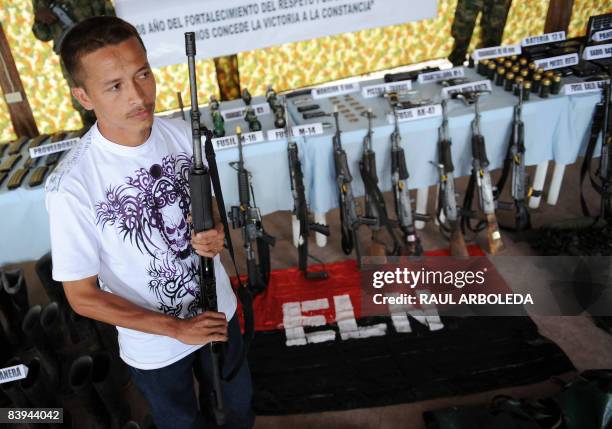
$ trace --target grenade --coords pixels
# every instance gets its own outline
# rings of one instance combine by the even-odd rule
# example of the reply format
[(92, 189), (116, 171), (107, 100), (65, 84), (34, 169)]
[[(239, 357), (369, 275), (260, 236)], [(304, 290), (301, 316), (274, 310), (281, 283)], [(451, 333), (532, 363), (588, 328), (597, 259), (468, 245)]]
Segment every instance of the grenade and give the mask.
[(526, 81), (524, 84), (523, 97), (523, 101), (528, 101), (530, 97), (530, 93), (532, 88), (532, 84), (530, 81)]
[(555, 75), (553, 78), (551, 85), (551, 94), (555, 94), (553, 95), (559, 94), (561, 86), (561, 76), (559, 75)]
[(513, 90), (515, 96), (519, 96), (520, 94), (520, 87), (524, 85), (523, 84), (524, 79), (520, 76), (519, 76), (515, 78), (514, 92)]
[(510, 72), (506, 74), (504, 84), (504, 90), (507, 91), (512, 91), (513, 86), (514, 82), (514, 77), (515, 79), (514, 73)]
[(498, 86), (502, 86), (503, 84), (506, 71), (504, 67), (498, 67), (496, 71), (495, 80), (495, 85)]
[(539, 96), (542, 98), (548, 98), (548, 97), (550, 93), (551, 82), (548, 78), (544, 78), (541, 83), (539, 92)]
[(541, 85), (542, 76), (539, 74), (535, 74), (533, 78), (532, 91), (534, 93), (538, 93)]
[(487, 67), (487, 72), (486, 77), (489, 79), (493, 79), (496, 69), (496, 65), (494, 62), (490, 62)]

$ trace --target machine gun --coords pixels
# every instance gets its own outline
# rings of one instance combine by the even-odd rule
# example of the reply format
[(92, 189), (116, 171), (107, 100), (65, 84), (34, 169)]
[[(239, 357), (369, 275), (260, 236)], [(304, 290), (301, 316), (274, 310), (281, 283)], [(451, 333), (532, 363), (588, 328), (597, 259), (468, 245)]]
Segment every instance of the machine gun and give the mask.
[[(496, 217), (495, 210), (495, 202), (490, 174), (488, 170), (489, 162), (486, 152), (485, 140), (480, 129), (480, 119), (479, 100), (483, 92), (476, 92), (472, 95), (475, 97), (475, 117), (471, 125), (472, 139), (472, 172), (465, 197), (464, 208), (466, 212), (471, 210), (471, 207), (475, 188), (477, 188), (479, 197), (480, 207), (484, 214), (488, 238), (489, 252), (494, 255), (500, 252), (503, 248), (503, 244)], [(463, 216), (462, 221), (463, 232), (465, 233), (465, 228), (477, 232), (484, 228), (482, 221), (473, 229), (468, 216)]]
[(288, 142), (288, 160), (291, 189), (294, 202), (293, 214), (297, 219), (299, 223), (298, 252), (299, 268), (307, 279), (323, 279), (329, 277), (326, 271), (308, 271), (308, 259), (310, 256), (308, 250), (310, 231), (314, 231), (329, 237), (330, 232), (329, 226), (310, 221), (306, 199), (302, 168), (299, 156), (298, 147), (292, 135), (289, 125), (289, 116), (287, 110), (287, 105), (285, 99), (284, 108), (286, 121), (285, 126), (285, 132)]
[[(525, 163), (524, 124), (522, 120), (522, 111), (523, 93), (524, 89), (522, 84), (518, 84), (519, 92), (518, 101), (514, 108), (512, 130), (506, 158), (502, 172), (496, 187), (497, 206), (499, 209), (510, 210), (514, 207), (516, 211), (515, 214), (515, 230), (518, 232), (531, 228), (530, 216), (526, 202), (529, 192)], [(498, 200), (511, 170), (511, 196), (514, 203), (506, 203)]]
[(362, 217), (357, 214), (357, 210), (351, 184), (352, 178), (348, 164), (347, 155), (342, 147), (341, 140), (341, 132), (339, 124), (339, 115), (336, 107), (333, 112), (335, 123), (336, 132), (332, 139), (333, 147), (333, 153), (336, 176), (336, 181), (339, 193), (339, 202), (342, 238), (341, 241), (342, 249), (347, 256), (352, 253), (353, 249), (355, 250), (358, 267), (361, 268), (361, 252), (359, 240), (357, 234), (358, 228), (362, 225), (373, 225), (375, 220)]
[[(196, 52), (195, 33), (189, 31), (185, 36), (186, 54), (188, 58), (188, 64), (191, 98), (191, 123), (194, 158), (189, 178), (191, 201), (191, 212), (194, 232), (197, 233), (214, 228), (214, 220), (212, 210), (212, 196), (210, 171), (203, 161), (200, 116), (197, 99), (197, 84), (195, 66), (195, 56)], [(210, 342), (212, 365), (212, 386), (210, 402), (216, 423), (221, 426), (225, 424), (225, 409), (221, 381), (221, 367), (222, 343)], [(199, 273), (201, 302), (204, 311), (218, 311), (217, 302), (216, 283), (213, 258), (200, 256)], [(210, 132), (204, 127), (205, 138), (210, 139)]]
[(384, 227), (393, 241), (394, 246), (391, 252), (384, 251), (393, 255), (399, 255), (401, 249), (401, 245), (393, 229), (398, 224), (389, 219), (383, 195), (378, 185), (378, 178), (376, 168), (376, 155), (372, 147), (372, 119), (373, 115), (371, 109), (366, 112), (368, 120), (368, 131), (363, 140), (363, 154), (359, 164), (361, 176), (364, 184), (365, 192), (365, 218), (373, 221), (370, 227), (373, 233), (372, 240), (374, 244), (378, 239), (377, 235), (381, 228)]
[[(262, 292), (267, 287), (270, 273), (270, 246), (275, 246), (275, 238), (266, 233), (263, 227), (260, 211), (256, 206), (253, 189), (250, 180), (251, 175), (244, 165), (242, 142), (242, 132), (240, 127), (236, 127), (236, 135), (238, 142), (239, 160), (229, 164), (237, 171), (238, 181), (239, 206), (232, 206), (228, 215), (234, 229), (242, 228), (243, 245), (247, 261), (248, 287), (254, 294)], [(255, 245), (257, 249), (257, 259), (255, 253)], [(251, 196), (254, 200), (251, 206)]]
[(391, 171), (392, 187), (394, 198), (396, 214), (400, 229), (403, 235), (402, 254), (410, 256), (418, 256), (423, 254), (423, 249), (419, 238), (416, 233), (416, 229), (414, 223), (414, 219), (408, 185), (409, 174), (406, 163), (404, 151), (400, 144), (401, 140), (396, 107), (392, 102), (392, 108), (394, 119), (395, 127), (390, 137), (391, 141), (391, 163), (392, 167)]
[[(447, 233), (450, 243), (450, 252), (451, 256), (469, 256), (466, 246), (459, 219), (459, 211), (457, 205), (454, 180), (454, 166), (452, 160), (451, 146), (452, 145), (448, 128), (447, 101), (443, 99), (441, 103), (442, 107), (443, 120), (439, 129), (438, 152), (438, 163), (434, 165), (438, 168), (440, 184), (439, 185), (437, 215), (441, 230)], [(441, 214), (445, 216), (447, 226), (444, 223)]]

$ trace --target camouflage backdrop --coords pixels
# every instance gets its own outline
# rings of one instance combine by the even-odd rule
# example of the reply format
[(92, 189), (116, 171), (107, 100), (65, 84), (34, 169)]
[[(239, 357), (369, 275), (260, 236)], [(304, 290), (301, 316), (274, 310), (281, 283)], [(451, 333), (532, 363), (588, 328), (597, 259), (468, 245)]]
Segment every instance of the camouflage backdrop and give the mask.
[[(294, 43), (238, 54), (241, 85), (249, 89), (253, 95), (263, 94), (267, 85), (272, 85), (278, 90), (309, 85), (383, 69), (447, 56), (452, 48), (451, 25), (457, 0), (438, 0), (438, 17), (429, 20)], [(68, 90), (62, 77), (57, 56), (53, 53), (51, 44), (41, 42), (34, 37), (31, 30), (33, 22), (31, 0), (0, 0), (0, 18), (8, 38), (39, 129), (47, 133), (60, 129), (80, 128), (80, 118), (72, 108)], [(542, 34), (548, 5), (548, 0), (513, 0), (504, 36), (504, 43), (514, 43), (529, 35)], [(155, 69), (158, 86), (157, 112), (178, 107), (176, 92), (181, 91), (185, 104), (189, 103), (187, 65), (176, 65)], [(609, 1), (575, 0), (569, 36), (583, 34), (589, 16), (610, 11)], [(214, 64), (212, 60), (198, 61), (199, 89), (201, 100), (206, 100), (210, 94), (217, 94)], [(11, 139), (14, 135), (6, 105), (2, 99), (0, 103), (0, 141)], [(473, 47), (480, 36), (477, 26), (472, 43)]]

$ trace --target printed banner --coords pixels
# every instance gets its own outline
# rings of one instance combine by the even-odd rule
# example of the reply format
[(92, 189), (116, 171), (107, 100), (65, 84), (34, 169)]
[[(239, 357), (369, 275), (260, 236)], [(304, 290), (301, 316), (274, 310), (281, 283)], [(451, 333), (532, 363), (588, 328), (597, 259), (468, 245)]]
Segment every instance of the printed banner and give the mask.
[(292, 42), (365, 29), (401, 24), (434, 17), (437, 12), (437, 0), (403, 0), (399, 8), (397, 0), (271, 0), (259, 1), (237, 0), (185, 0), (178, 2), (169, 2), (165, 0), (115, 0), (116, 13), (137, 28), (147, 48), (151, 65), (155, 67), (185, 62), (184, 32), (192, 31), (196, 34), (198, 58), (210, 58)]

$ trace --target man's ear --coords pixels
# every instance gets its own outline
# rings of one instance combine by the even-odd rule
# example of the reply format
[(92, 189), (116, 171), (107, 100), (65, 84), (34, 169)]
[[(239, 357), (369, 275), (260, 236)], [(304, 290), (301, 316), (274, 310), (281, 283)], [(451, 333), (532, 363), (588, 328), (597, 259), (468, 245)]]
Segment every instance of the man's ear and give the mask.
[(84, 109), (89, 110), (93, 110), (93, 105), (91, 101), (84, 88), (80, 87), (74, 87), (70, 89), (72, 94), (83, 107)]

